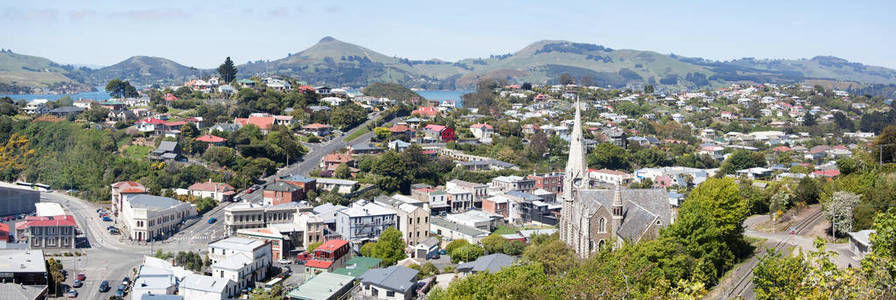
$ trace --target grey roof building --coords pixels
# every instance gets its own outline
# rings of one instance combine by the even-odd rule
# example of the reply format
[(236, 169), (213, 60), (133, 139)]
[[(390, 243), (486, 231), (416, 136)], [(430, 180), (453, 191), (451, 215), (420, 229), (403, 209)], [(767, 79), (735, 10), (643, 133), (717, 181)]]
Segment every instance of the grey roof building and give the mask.
[(416, 284), (416, 277), (419, 272), (409, 268), (401, 266), (392, 266), (387, 268), (373, 269), (367, 271), (361, 276), (362, 294), (375, 297), (382, 295), (385, 297), (396, 298), (398, 294), (404, 295), (405, 300), (411, 298)]
[(130, 203), (131, 207), (138, 208), (144, 208), (152, 210), (163, 209), (176, 206), (184, 203), (172, 198), (152, 195), (146, 194), (136, 194), (138, 195), (129, 196), (128, 200)]
[(516, 258), (505, 254), (498, 253), (479, 257), (475, 261), (459, 264), (456, 270), (461, 273), (472, 273), (487, 272), (494, 273), (500, 271), (500, 270), (513, 264), (516, 260)]

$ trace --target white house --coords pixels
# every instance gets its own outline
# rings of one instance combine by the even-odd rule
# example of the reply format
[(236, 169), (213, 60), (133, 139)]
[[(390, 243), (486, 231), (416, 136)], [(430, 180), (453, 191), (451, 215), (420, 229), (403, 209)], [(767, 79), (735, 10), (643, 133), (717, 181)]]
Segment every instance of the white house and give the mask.
[(486, 142), (491, 141), (492, 137), (494, 133), (494, 129), (492, 125), (481, 123), (470, 125), (470, 129), (473, 135), (482, 142)]
[(235, 282), (238, 289), (249, 287), (255, 282), (265, 280), (268, 275), (267, 273), (272, 263), (272, 251), (271, 244), (261, 240), (237, 237), (232, 237), (214, 242), (208, 245), (208, 257), (212, 264), (211, 267), (213, 277), (228, 279)]
[(179, 294), (184, 297), (184, 300), (204, 300), (219, 299), (223, 300), (235, 298), (234, 296), (239, 295), (240, 291), (232, 280), (203, 275), (191, 274), (184, 277), (181, 281), (179, 287)]
[(35, 99), (30, 101), (29, 101), (23, 109), (26, 113), (34, 115), (39, 114), (44, 114), (49, 112), (48, 101), (50, 100), (44, 99)]

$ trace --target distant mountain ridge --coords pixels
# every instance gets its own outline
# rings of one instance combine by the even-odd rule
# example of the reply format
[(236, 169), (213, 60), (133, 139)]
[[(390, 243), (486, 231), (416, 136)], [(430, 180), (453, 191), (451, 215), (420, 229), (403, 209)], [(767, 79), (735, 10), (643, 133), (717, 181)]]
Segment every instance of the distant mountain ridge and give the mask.
[[(717, 61), (639, 50), (615, 49), (593, 44), (554, 40), (537, 41), (513, 53), (449, 62), (435, 59), (417, 60), (389, 56), (361, 46), (341, 41), (328, 36), (306, 49), (277, 60), (251, 62), (238, 66), (240, 78), (254, 76), (287, 75), (312, 84), (360, 87), (376, 82), (398, 83), (408, 87), (431, 89), (448, 89), (469, 88), (482, 79), (502, 79), (511, 82), (557, 83), (563, 74), (570, 74), (581, 83), (609, 87), (636, 87), (650, 84), (672, 90), (699, 89), (723, 86), (735, 82), (774, 83), (793, 83), (811, 80), (824, 80), (853, 82), (867, 84), (896, 84), (896, 70), (853, 62), (830, 56), (817, 56), (810, 59), (760, 59), (746, 58), (729, 61)], [(9, 58), (0, 55), (0, 86), (14, 82), (38, 85), (53, 81), (80, 84), (100, 85), (114, 78), (126, 79), (139, 84), (178, 84), (198, 76), (199, 70), (159, 57), (135, 56), (114, 65), (96, 69), (64, 67), (42, 58)], [(33, 70), (44, 70), (40, 80), (16, 81), (17, 76), (32, 75)], [(204, 76), (215, 70), (201, 70)]]

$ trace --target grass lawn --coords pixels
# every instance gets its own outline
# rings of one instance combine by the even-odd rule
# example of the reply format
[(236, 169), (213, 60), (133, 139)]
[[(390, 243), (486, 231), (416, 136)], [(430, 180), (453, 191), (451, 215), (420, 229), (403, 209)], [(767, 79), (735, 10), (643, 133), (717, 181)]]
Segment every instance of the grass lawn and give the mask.
[(131, 145), (123, 150), (122, 154), (126, 157), (136, 160), (146, 159), (148, 154), (154, 149), (150, 146), (135, 145)]
[(371, 131), (370, 130), (366, 125), (367, 124), (362, 124), (360, 129), (345, 137), (344, 141), (349, 142)]
[(497, 229), (493, 232), (499, 234), (513, 234), (520, 230), (527, 230), (542, 229), (555, 228), (552, 226), (527, 226), (517, 227), (509, 225), (499, 225)]

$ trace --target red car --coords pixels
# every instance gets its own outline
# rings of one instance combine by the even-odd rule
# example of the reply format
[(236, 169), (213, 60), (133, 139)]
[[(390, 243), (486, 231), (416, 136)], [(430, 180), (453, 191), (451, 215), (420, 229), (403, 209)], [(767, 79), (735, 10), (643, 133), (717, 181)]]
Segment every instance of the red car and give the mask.
[(77, 279), (81, 281), (87, 280), (86, 279), (86, 275), (83, 273), (78, 273), (76, 279)]

